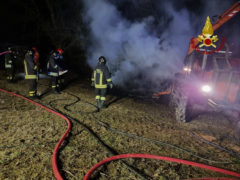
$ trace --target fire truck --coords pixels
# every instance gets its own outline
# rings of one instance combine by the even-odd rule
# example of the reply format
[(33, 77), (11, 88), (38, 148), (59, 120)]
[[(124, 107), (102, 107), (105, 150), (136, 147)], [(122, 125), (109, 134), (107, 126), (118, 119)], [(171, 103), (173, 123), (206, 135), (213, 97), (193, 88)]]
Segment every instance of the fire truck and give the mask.
[[(171, 108), (174, 112), (176, 120), (182, 122), (188, 122), (200, 113), (208, 111), (216, 111), (225, 113), (240, 121), (240, 58), (233, 58), (230, 46), (229, 46), (224, 37), (219, 39), (220, 44), (216, 47), (218, 48), (202, 47), (199, 36), (195, 38), (192, 38), (189, 46), (188, 53), (184, 61), (184, 66), (182, 72), (174, 74), (176, 75), (168, 90), (163, 92), (158, 92), (153, 94), (153, 98), (158, 98), (162, 95), (168, 94), (170, 98), (169, 103)], [(240, 1), (237, 2), (220, 16), (212, 26), (212, 30), (214, 31), (236, 16), (240, 9)], [(215, 40), (213, 39), (205, 37), (202, 42), (207, 46)]]

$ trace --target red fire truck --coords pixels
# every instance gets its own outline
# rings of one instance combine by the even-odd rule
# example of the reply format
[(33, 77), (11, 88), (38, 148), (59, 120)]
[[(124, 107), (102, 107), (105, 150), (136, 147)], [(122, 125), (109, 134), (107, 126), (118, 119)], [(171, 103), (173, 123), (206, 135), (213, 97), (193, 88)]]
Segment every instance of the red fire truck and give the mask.
[[(184, 61), (184, 66), (182, 72), (175, 74), (175, 78), (169, 89), (164, 92), (158, 92), (152, 95), (155, 99), (162, 95), (166, 94), (170, 94), (170, 103), (175, 115), (177, 121), (186, 122), (192, 119), (195, 115), (205, 111), (219, 111), (233, 115), (234, 118), (240, 120), (240, 58), (233, 58), (230, 46), (228, 44), (224, 39), (219, 39), (222, 43), (218, 45), (222, 47), (215, 50), (212, 50), (208, 48), (201, 48), (200, 45), (199, 38), (192, 38), (189, 46), (188, 53)], [(223, 13), (212, 26), (214, 31), (236, 16), (240, 9), (240, 2), (236, 2), (233, 6)]]

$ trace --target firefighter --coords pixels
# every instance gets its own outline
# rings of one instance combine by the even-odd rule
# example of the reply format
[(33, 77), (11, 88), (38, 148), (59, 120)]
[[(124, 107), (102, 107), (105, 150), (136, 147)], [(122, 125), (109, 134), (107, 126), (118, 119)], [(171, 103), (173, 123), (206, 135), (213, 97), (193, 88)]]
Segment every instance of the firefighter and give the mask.
[(16, 54), (10, 46), (8, 49), (9, 53), (6, 53), (5, 56), (5, 68), (7, 72), (7, 79), (9, 82), (13, 82), (14, 81), (15, 73), (15, 62), (17, 57)]
[[(34, 53), (34, 55), (33, 53), (35, 63), (37, 67), (38, 68), (39, 68), (39, 60), (40, 56), (38, 51), (36, 47), (33, 47), (32, 49)], [(38, 69), (37, 70), (38, 73)]]
[(63, 71), (63, 67), (60, 65), (64, 64), (62, 63), (63, 59), (63, 50), (60, 48), (59, 48), (55, 51), (51, 52), (48, 63), (47, 64), (47, 68), (48, 74), (51, 78), (51, 87), (54, 92), (60, 94), (60, 90), (63, 82), (64, 81), (61, 75), (59, 73)]
[(25, 55), (24, 63), (25, 75), (25, 79), (28, 81), (29, 85), (29, 96), (33, 98), (39, 97), (37, 95), (37, 71), (38, 67), (36, 62), (37, 62), (35, 58), (33, 57), (36, 57), (34, 53), (34, 50), (31, 49), (30, 51), (29, 49)]
[(96, 97), (97, 105), (98, 110), (99, 110), (107, 106), (104, 106), (104, 103), (106, 99), (107, 90), (107, 86), (108, 87), (112, 89), (113, 88), (113, 84), (110, 75), (110, 73), (107, 66), (106, 65), (106, 59), (104, 56), (100, 56), (98, 60), (98, 64), (94, 71), (93, 70), (92, 77), (92, 86), (96, 87), (95, 88)]

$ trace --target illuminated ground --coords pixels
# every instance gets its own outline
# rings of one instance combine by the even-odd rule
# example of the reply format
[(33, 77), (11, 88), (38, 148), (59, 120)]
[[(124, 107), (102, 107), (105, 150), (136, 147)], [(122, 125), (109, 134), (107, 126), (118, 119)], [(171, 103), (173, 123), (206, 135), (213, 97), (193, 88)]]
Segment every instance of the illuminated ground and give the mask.
[[(238, 172), (240, 167), (238, 153), (240, 154), (240, 141), (238, 123), (220, 114), (212, 113), (199, 116), (189, 123), (182, 124), (175, 121), (169, 108), (165, 105), (149, 99), (142, 99), (132, 98), (123, 95), (119, 96), (108, 95), (108, 99), (109, 107), (98, 113), (93, 113), (96, 109), (95, 107), (94, 92), (89, 85), (89, 82), (74, 81), (60, 94), (48, 93), (39, 102), (49, 107), (51, 106), (68, 115), (73, 118), (72, 121), (73, 127), (68, 140), (60, 152), (60, 168), (66, 179), (82, 179), (86, 173), (93, 165), (101, 160), (114, 154), (135, 153), (142, 153), (173, 157), (202, 163)], [(67, 127), (64, 120), (57, 117), (18, 98), (0, 92), (0, 179), (54, 179), (51, 166), (51, 156), (56, 142)], [(99, 169), (95, 175), (95, 179), (142, 179), (130, 166), (134, 168), (143, 175), (150, 179), (180, 179), (206, 177), (224, 177), (224, 175), (187, 166), (174, 163), (152, 160), (139, 159), (135, 160), (130, 160), (113, 162)], [(4, 80), (4, 76), (1, 76), (0, 85), (1, 88), (10, 90), (24, 95), (27, 91), (27, 84), (22, 80), (14, 84), (9, 84)], [(203, 142), (198, 138), (202, 138), (222, 147), (232, 152), (227, 152), (218, 148)], [(40, 80), (39, 91), (44, 92), (47, 88), (48, 80)]]

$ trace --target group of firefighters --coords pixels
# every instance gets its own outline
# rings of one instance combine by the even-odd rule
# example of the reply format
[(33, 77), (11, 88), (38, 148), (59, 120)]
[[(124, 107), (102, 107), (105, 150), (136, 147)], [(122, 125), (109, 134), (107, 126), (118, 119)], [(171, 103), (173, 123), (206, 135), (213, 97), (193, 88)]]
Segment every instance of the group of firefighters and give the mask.
[[(39, 54), (36, 48), (34, 46), (33, 48), (27, 51), (25, 55), (24, 62), (25, 78), (28, 82), (29, 86), (29, 96), (32, 98), (38, 98), (39, 96), (37, 93), (37, 82), (38, 78), (39, 60)], [(61, 80), (59, 73), (63, 70), (60, 66), (60, 62), (63, 58), (63, 50), (59, 48), (55, 51), (51, 52), (47, 65), (47, 68), (48, 74), (51, 78), (51, 86), (54, 92), (60, 93), (60, 78)]]
[[(107, 88), (113, 89), (113, 85), (110, 73), (108, 68), (106, 64), (106, 59), (103, 55), (98, 58), (98, 63), (92, 74), (92, 79), (91, 77), (92, 85), (95, 89), (97, 105), (98, 110), (102, 109), (107, 106), (103, 103), (106, 101)], [(29, 97), (34, 99), (41, 97), (37, 92), (37, 87), (39, 67), (39, 54), (38, 50), (34, 47), (33, 47), (27, 51), (23, 62), (24, 66), (25, 76), (25, 80), (28, 81), (29, 87)], [(62, 72), (67, 72), (63, 66), (63, 51), (60, 47), (50, 53), (47, 64), (47, 73), (50, 78), (50, 82), (53, 92), (60, 94), (61, 87), (63, 83), (64, 79), (62, 77)], [(17, 56), (18, 58), (19, 53), (12, 48), (8, 47), (8, 53), (5, 54), (5, 67), (7, 74), (7, 80), (11, 82), (15, 81), (16, 62)]]

